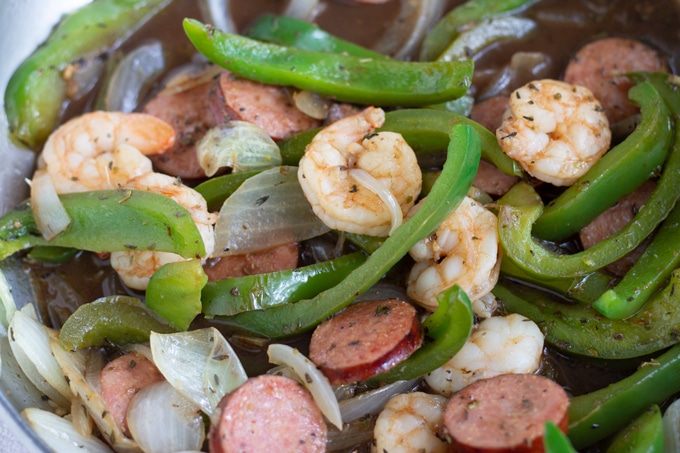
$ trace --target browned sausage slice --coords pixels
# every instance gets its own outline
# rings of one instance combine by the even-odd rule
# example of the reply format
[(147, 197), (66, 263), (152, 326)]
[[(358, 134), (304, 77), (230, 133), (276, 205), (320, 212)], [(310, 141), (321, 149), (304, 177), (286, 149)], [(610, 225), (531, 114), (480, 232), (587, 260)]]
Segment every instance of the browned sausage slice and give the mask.
[(411, 304), (397, 299), (388, 299), (356, 303), (318, 326), (312, 335), (309, 354), (310, 358), (325, 374), (333, 386), (363, 380), (392, 368), (412, 354), (422, 344), (422, 334), (416, 310)]
[[(640, 208), (647, 200), (657, 185), (651, 181), (647, 181), (634, 192), (624, 197), (579, 231), (579, 237), (584, 248), (589, 248), (614, 234), (630, 223)], [(623, 276), (637, 260), (644, 251), (649, 240), (646, 240), (623, 258), (607, 266), (608, 270), (618, 276)]]
[(130, 402), (135, 395), (146, 386), (164, 380), (163, 376), (152, 362), (140, 354), (136, 353), (129, 353), (110, 361), (102, 370), (100, 376), (100, 384), (101, 394), (106, 406), (116, 422), (126, 435), (130, 436), (126, 419), (127, 410)]
[(214, 414), (209, 435), (209, 448), (211, 453), (298, 452), (303, 453), (326, 452), (327, 426), (321, 412), (308, 391), (297, 382), (287, 377), (265, 374), (250, 379), (223, 398)]
[(508, 109), (509, 102), (507, 96), (495, 96), (476, 103), (473, 107), (470, 113), (470, 118), (474, 121), (482, 125), (491, 131), (495, 133), (496, 129), (501, 126), (504, 112)]
[(298, 267), (299, 253), (299, 247), (297, 243), (289, 243), (280, 245), (261, 251), (245, 254), (224, 256), (208, 260), (204, 266), (204, 269), (208, 277), (209, 281), (213, 281), (228, 278), (267, 273), (291, 269)]
[[(225, 71), (219, 78), (220, 91), (217, 96), (213, 96), (213, 109), (221, 122), (231, 119), (237, 119), (250, 122), (259, 126), (268, 132), (273, 140), (280, 140), (300, 132), (320, 126), (321, 121), (308, 116), (294, 106), (284, 87), (264, 84), (241, 78)], [(221, 111), (223, 118), (219, 117)]]
[(447, 404), (444, 414), (444, 429), (452, 442), (454, 452), (543, 452), (543, 436), (545, 421), (553, 421), (563, 432), (567, 432), (569, 397), (559, 384), (543, 376), (528, 374), (507, 374), (477, 381), (452, 396)]
[(637, 113), (639, 109), (637, 105), (628, 99), (628, 91), (633, 85), (628, 78), (618, 75), (633, 71), (668, 71), (668, 64), (659, 54), (656, 50), (636, 40), (612, 37), (598, 40), (585, 45), (570, 62), (565, 71), (564, 79), (567, 83), (582, 85), (590, 89), (601, 104), (611, 124), (626, 118)]

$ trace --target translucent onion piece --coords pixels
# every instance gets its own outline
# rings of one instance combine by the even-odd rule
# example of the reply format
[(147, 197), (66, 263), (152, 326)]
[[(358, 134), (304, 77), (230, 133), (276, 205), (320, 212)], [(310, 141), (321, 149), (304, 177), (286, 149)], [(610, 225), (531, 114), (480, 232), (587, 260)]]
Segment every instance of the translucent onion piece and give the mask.
[(391, 227), (389, 232), (390, 236), (403, 222), (403, 214), (400, 206), (394, 195), (371, 175), (363, 169), (354, 168), (349, 170), (350, 176), (367, 189), (376, 194), (387, 207), (391, 216)]
[(200, 165), (205, 172), (207, 176), (213, 176), (220, 168), (227, 167), (231, 168), (233, 172), (237, 172), (270, 168), (281, 165), (282, 159), (278, 146), (264, 129), (250, 122), (234, 120), (220, 126), (211, 128), (197, 144), (196, 149)]
[(664, 452), (673, 453), (680, 451), (680, 400), (675, 400), (666, 410), (663, 416), (664, 444)]
[(63, 77), (66, 81), (66, 89), (67, 97), (72, 100), (78, 100), (90, 92), (100, 78), (104, 69), (105, 64), (103, 58), (94, 57), (88, 57), (77, 61), (67, 66), (62, 73)]
[(309, 116), (313, 118), (321, 120), (325, 119), (332, 104), (329, 99), (316, 93), (305, 90), (301, 90), (293, 93), (293, 100), (297, 109)]
[(273, 247), (278, 245), (305, 240), (324, 234), (329, 230), (313, 212), (299, 184), (297, 177), (297, 167), (289, 167), (283, 166), (264, 171), (246, 180), (223, 204), (215, 228), (215, 245), (214, 256), (248, 253)]
[(153, 80), (161, 74), (165, 67), (165, 62), (162, 45), (159, 41), (155, 40), (138, 47), (122, 58), (110, 78), (103, 101), (105, 111), (120, 111), (126, 113), (133, 112), (137, 107), (146, 88), (151, 84)]
[(50, 175), (44, 170), (39, 170), (35, 172), (31, 185), (30, 183), (31, 191), (30, 189), (31, 206), (36, 223), (44, 238), (49, 241), (69, 226), (71, 220), (58, 195)]
[(319, 4), (319, 0), (289, 0), (286, 8), (283, 13), (283, 15), (305, 20), (314, 17), (317, 8)]
[(16, 310), (16, 306), (12, 291), (4, 272), (0, 269), (0, 308), (2, 311), (0, 314), (0, 335), (5, 336), (7, 333), (7, 328)]
[(70, 415), (69, 413), (70, 422), (77, 433), (87, 438), (93, 435), (94, 422), (90, 416), (80, 396), (76, 395), (72, 397)]
[(89, 365), (92, 361), (99, 362), (99, 358), (95, 358), (99, 352), (95, 350), (82, 349), (75, 351), (65, 351), (57, 337), (49, 341), (52, 352), (68, 380), (72, 391), (79, 396), (83, 404), (92, 418), (102, 436), (117, 452), (139, 452), (140, 448), (135, 441), (126, 437), (114, 420), (99, 392), (89, 384), (85, 376), (88, 372)]
[(230, 0), (207, 0), (202, 2), (199, 2), (204, 16), (207, 16), (209, 23), (213, 24), (214, 27), (226, 33), (238, 33), (235, 25), (231, 18), (230, 5)]
[(360, 419), (369, 415), (374, 416), (378, 415), (382, 410), (389, 399), (395, 395), (413, 390), (416, 385), (418, 380), (407, 381), (398, 381), (371, 391), (360, 394), (350, 399), (344, 400), (339, 403), (339, 407), (341, 412), (343, 421), (347, 423)]
[(190, 450), (199, 450), (205, 438), (205, 426), (200, 409), (191, 401), (181, 394), (167, 381), (162, 381), (145, 387), (136, 394), (131, 401), (127, 412), (127, 424), (132, 436), (145, 453), (163, 453)]
[(108, 453), (113, 452), (104, 442), (93, 436), (83, 436), (77, 432), (73, 425), (67, 420), (51, 412), (31, 407), (23, 410), (22, 415), (34, 432), (51, 448), (56, 452), (65, 453), (80, 453), (84, 452), (97, 453)]
[(373, 47), (375, 51), (392, 56), (397, 59), (405, 59), (413, 54), (427, 33), (441, 17), (447, 4), (447, 0), (401, 0), (401, 9), (398, 17), (385, 32)]
[(298, 350), (287, 345), (281, 344), (271, 344), (267, 351), (270, 362), (275, 364), (284, 366), (294, 371), (298, 379), (311, 393), (321, 411), (331, 424), (332, 424), (342, 431), (343, 421), (337, 399), (333, 390), (327, 378), (316, 366), (313, 362), (306, 357)]
[[(9, 326), (9, 342), (11, 350), (20, 366), (30, 381), (54, 403), (60, 408), (69, 409), (70, 405), (71, 392), (62, 370), (52, 354), (50, 346), (50, 329), (41, 324), (37, 319), (33, 305), (27, 305), (21, 310), (16, 312)], [(54, 335), (58, 335), (55, 331)]]
[(150, 342), (154, 362), (169, 383), (188, 399), (192, 401), (208, 415), (212, 414), (214, 409), (225, 394), (233, 390), (247, 380), (247, 375), (237, 355), (222, 334), (215, 327), (171, 334), (151, 333)]

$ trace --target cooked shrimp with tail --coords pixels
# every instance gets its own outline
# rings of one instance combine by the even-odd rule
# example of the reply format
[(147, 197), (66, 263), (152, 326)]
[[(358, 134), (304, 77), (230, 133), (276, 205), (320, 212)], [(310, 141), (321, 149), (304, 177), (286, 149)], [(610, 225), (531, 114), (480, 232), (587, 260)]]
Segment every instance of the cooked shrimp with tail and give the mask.
[(301, 186), (316, 215), (330, 228), (347, 232), (377, 236), (387, 236), (402, 223), (404, 214), (412, 207), (421, 191), (422, 175), (414, 152), (399, 133), (387, 132), (373, 133), (384, 121), (384, 111), (378, 108), (370, 107), (361, 112), (334, 122), (319, 132), (308, 146), (299, 164), (298, 177)]
[(537, 179), (559, 186), (570, 186), (591, 168), (609, 148), (611, 141), (611, 133), (607, 117), (599, 102), (588, 88), (555, 80), (545, 79), (531, 82), (515, 90), (509, 98), (509, 106), (504, 115), (502, 124), (496, 131), (498, 142), (505, 153), (520, 164), (524, 170)]
[(529, 374), (538, 370), (543, 351), (544, 335), (535, 322), (519, 314), (511, 314), (507, 316), (490, 317), (484, 320), (477, 326), (465, 344), (454, 357), (441, 367), (426, 375), (425, 380), (430, 388), (441, 395), (447, 397), (480, 379), (485, 379), (504, 374)]
[(407, 295), (417, 303), (430, 311), (435, 311), (438, 305), (436, 298), (439, 293), (457, 284), (466, 292), (471, 301), (476, 301), (489, 293), (498, 280), (500, 265), (499, 253), (498, 220), (495, 214), (471, 198), (465, 197), (456, 209), (438, 228), (432, 235), (419, 241), (410, 249), (409, 254), (416, 261), (407, 279)]
[[(147, 155), (162, 153), (171, 148), (175, 140), (175, 130), (167, 123), (151, 115), (134, 113), (104, 112), (98, 111), (82, 115), (67, 122), (52, 133), (46, 142), (39, 163), (41, 171), (46, 170), (53, 182), (58, 193), (114, 189), (130, 189), (152, 191), (169, 197), (188, 209), (203, 239), (207, 258), (214, 248), (213, 226), (217, 216), (209, 212), (204, 198), (193, 189), (180, 183), (176, 178), (153, 172), (152, 164)], [(111, 265), (130, 288), (144, 290), (152, 274), (164, 264), (184, 259), (178, 255), (164, 252), (140, 251), (112, 252)]]

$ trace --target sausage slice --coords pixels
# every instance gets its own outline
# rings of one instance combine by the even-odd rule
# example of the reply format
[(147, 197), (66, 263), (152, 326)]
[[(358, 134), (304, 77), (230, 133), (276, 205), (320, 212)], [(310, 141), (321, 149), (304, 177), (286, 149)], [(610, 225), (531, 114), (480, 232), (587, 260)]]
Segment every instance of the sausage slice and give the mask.
[(209, 259), (203, 267), (208, 277), (209, 281), (214, 281), (227, 278), (267, 273), (298, 268), (299, 252), (299, 247), (297, 243), (289, 243), (280, 245), (264, 250), (246, 254), (230, 255)]
[(326, 452), (327, 426), (320, 410), (307, 390), (295, 380), (282, 376), (265, 374), (249, 379), (237, 389), (223, 397), (214, 415), (209, 435), (209, 448), (211, 453), (296, 452), (305, 453)]
[(356, 303), (319, 325), (315, 330), (310, 341), (309, 357), (325, 374), (333, 386), (363, 380), (389, 369), (406, 359), (422, 344), (422, 335), (420, 323), (415, 308), (409, 303), (396, 299), (389, 299)]
[(447, 404), (444, 414), (444, 432), (450, 439), (455, 452), (544, 452), (543, 439), (544, 425), (546, 421), (553, 421), (563, 432), (567, 432), (569, 397), (561, 386), (548, 378), (539, 375), (525, 374), (507, 374), (477, 381), (452, 396)]

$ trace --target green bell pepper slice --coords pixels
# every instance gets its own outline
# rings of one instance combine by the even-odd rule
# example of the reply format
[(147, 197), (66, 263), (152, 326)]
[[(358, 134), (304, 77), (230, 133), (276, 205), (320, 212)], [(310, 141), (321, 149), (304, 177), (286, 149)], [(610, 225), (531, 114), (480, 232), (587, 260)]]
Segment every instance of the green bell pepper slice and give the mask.
[(566, 434), (565, 435), (553, 421), (545, 422), (543, 442), (545, 453), (577, 453), (568, 438)]
[(634, 131), (622, 142), (609, 151), (584, 175), (555, 199), (548, 204), (533, 226), (533, 234), (537, 237), (548, 240), (561, 240), (580, 230), (596, 217), (623, 197), (631, 193), (651, 177), (666, 160), (673, 138), (673, 119), (670, 111), (661, 94), (661, 90), (651, 83), (641, 82), (631, 88), (629, 95), (630, 99), (638, 103), (641, 109), (641, 121)]
[(638, 417), (617, 434), (607, 448), (606, 453), (613, 453), (626, 452), (633, 453), (663, 453), (664, 449), (664, 436), (661, 410), (657, 404), (653, 404), (648, 408)]
[(185, 19), (183, 24), (186, 34), (197, 49), (211, 61), (240, 76), (262, 83), (291, 86), (323, 95), (341, 101), (371, 105), (394, 106), (419, 106), (447, 101), (464, 95), (471, 83), (474, 65), (472, 61), (429, 63), (368, 59), (354, 56), (306, 50), (266, 43), (235, 34), (227, 34), (192, 19)]
[(97, 299), (89, 303), (80, 306), (66, 321), (59, 332), (60, 342), (65, 349), (70, 351), (95, 346), (105, 346), (111, 344), (122, 346), (129, 344), (144, 343), (149, 341), (150, 332), (171, 333), (176, 330), (150, 310), (137, 298), (126, 296), (110, 296)]
[(39, 147), (58, 124), (63, 105), (67, 98), (67, 81), (63, 74), (68, 65), (78, 67), (84, 60), (98, 58), (132, 34), (144, 22), (168, 4), (171, 0), (99, 0), (87, 4), (64, 18), (52, 32), (46, 42), (24, 61), (10, 78), (5, 93), (4, 102), (11, 133), (17, 139), (34, 149)]
[(468, 339), (474, 325), (474, 313), (468, 296), (458, 285), (454, 286), (441, 292), (437, 297), (438, 309), (422, 322), (426, 339), (421, 347), (405, 360), (391, 369), (370, 378), (367, 382), (371, 384), (391, 383), (401, 380), (411, 380), (429, 373), (445, 364), (461, 349)]
[(247, 179), (263, 171), (264, 170), (253, 170), (241, 172), (231, 173), (214, 177), (206, 180), (198, 185), (194, 188), (206, 201), (208, 210), (213, 211), (219, 211), (226, 199)]
[(159, 268), (150, 278), (145, 294), (146, 306), (160, 316), (173, 328), (179, 331), (186, 331), (194, 319), (201, 311), (201, 291), (208, 281), (208, 278), (199, 259), (193, 259), (168, 263)]
[(333, 35), (306, 21), (290, 17), (270, 14), (266, 14), (256, 19), (243, 34), (251, 38), (284, 46), (307, 50), (338, 54), (344, 54), (364, 58), (377, 59), (381, 60), (390, 58), (385, 55), (344, 40)]
[(277, 305), (293, 303), (313, 297), (339, 283), (353, 270), (363, 263), (366, 259), (364, 253), (356, 252), (327, 261), (289, 270), (240, 277), (228, 278), (208, 283), (203, 289), (201, 295), (202, 311), (207, 317), (220, 316), (229, 316), (246, 311), (266, 309)]
[(676, 289), (680, 283), (680, 269), (673, 273), (667, 286), (651, 298), (643, 310), (624, 320), (615, 320), (604, 317), (589, 305), (556, 300), (544, 291), (503, 280), (492, 290), (493, 294), (501, 300), (506, 310), (523, 315), (535, 321), (544, 333), (546, 342), (563, 351), (572, 354), (602, 359), (625, 359), (639, 357), (654, 353), (677, 343), (680, 329), (680, 310), (675, 309), (680, 303), (680, 294)]
[(349, 274), (342, 282), (311, 299), (302, 300), (294, 304), (277, 306), (264, 310), (246, 312), (219, 319), (224, 324), (248, 332), (270, 338), (279, 338), (293, 335), (310, 330), (337, 311), (347, 306), (358, 296), (366, 291), (378, 281), (400, 260), (407, 254), (409, 249), (419, 240), (432, 233), (439, 225), (461, 202), (471, 184), (478, 167), (481, 154), (481, 146), (478, 135), (470, 126), (460, 124), (453, 127), (450, 136), (447, 158), (442, 173), (428, 196), (418, 211), (398, 228), (364, 263)]
[(667, 398), (680, 391), (680, 344), (677, 344), (655, 359), (645, 362), (632, 375), (599, 390), (571, 398), (568, 413), (569, 425), (568, 436), (575, 448), (580, 450), (606, 438), (626, 427), (632, 419), (640, 416), (651, 405), (663, 403)]
[(60, 198), (72, 221), (68, 228), (49, 241), (45, 240), (36, 226), (29, 202), (25, 202), (0, 218), (0, 259), (4, 259), (17, 251), (37, 246), (57, 246), (97, 252), (136, 250), (150, 250), (176, 253), (186, 258), (205, 257), (205, 248), (199, 232), (188, 211), (169, 197), (146, 191), (120, 190), (105, 190), (64, 194)]

